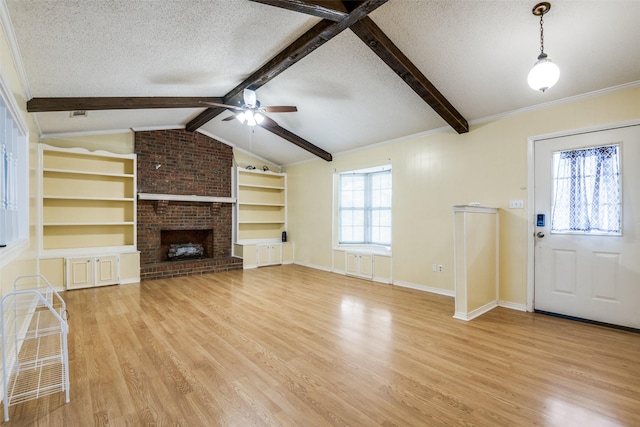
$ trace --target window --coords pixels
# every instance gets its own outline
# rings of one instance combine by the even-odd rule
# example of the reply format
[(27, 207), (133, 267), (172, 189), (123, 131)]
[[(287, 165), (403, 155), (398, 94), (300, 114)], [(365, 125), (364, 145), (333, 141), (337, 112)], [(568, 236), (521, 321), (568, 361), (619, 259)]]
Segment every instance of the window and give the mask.
[(391, 246), (391, 225), (392, 181), (391, 168), (387, 166), (375, 171), (357, 171), (340, 174), (339, 181), (339, 195), (338, 199), (339, 213), (339, 224), (338, 239), (340, 244), (375, 244), (387, 246)]
[[(28, 160), (27, 141), (25, 127), (16, 121), (14, 112), (18, 110), (8, 100), (6, 87), (0, 78), (0, 249), (8, 245), (7, 252), (13, 243), (27, 239), (29, 217), (28, 212)], [(1, 251), (0, 256), (5, 255)]]
[(619, 166), (619, 145), (614, 145), (604, 146), (557, 152), (553, 155), (554, 167), (554, 173), (553, 182), (554, 190), (551, 227), (551, 232), (562, 233), (598, 234), (621, 235), (621, 182)]

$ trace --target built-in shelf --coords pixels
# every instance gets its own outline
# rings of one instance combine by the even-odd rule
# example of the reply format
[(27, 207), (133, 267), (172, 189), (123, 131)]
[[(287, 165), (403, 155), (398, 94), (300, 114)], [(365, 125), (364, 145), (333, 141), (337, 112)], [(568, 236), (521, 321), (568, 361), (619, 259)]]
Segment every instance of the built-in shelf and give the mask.
[(187, 195), (168, 194), (146, 193), (138, 193), (138, 198), (141, 200), (183, 201), (192, 202), (215, 203), (236, 203), (236, 198), (232, 197), (219, 197), (209, 196)]
[(119, 197), (94, 197), (72, 196), (43, 196), (43, 199), (60, 200), (73, 200), (96, 201), (125, 201), (129, 202), (134, 200), (134, 198), (130, 198), (126, 197), (125, 198)]
[(62, 254), (85, 254), (92, 251), (99, 251), (103, 253), (129, 253), (136, 250), (136, 154), (117, 154), (104, 151), (91, 151), (84, 148), (62, 148), (40, 143), (40, 175), (42, 192), (40, 225), (42, 232), (42, 255), (49, 257), (56, 257)]
[(283, 188), (285, 187), (277, 186), (266, 185), (246, 184), (239, 184), (239, 187), (247, 187), (264, 189), (281, 190), (285, 189)]
[(129, 225), (133, 225), (136, 223), (133, 221), (129, 221), (127, 222), (69, 222), (43, 223), (43, 227), (49, 227), (66, 226), (64, 227), (73, 226), (112, 226)]
[(80, 170), (66, 169), (43, 168), (43, 173), (70, 174), (82, 175), (99, 176), (126, 177), (130, 178), (134, 178), (135, 176), (134, 174), (120, 173), (115, 173), (97, 172)]
[(280, 242), (287, 223), (286, 202), (286, 174), (267, 171), (251, 170), (235, 168), (233, 176), (235, 183), (234, 189), (237, 201), (234, 211), (235, 230), (234, 241), (238, 244), (271, 243)]
[(239, 202), (240, 205), (251, 206), (259, 206), (278, 207), (285, 207), (285, 204), (283, 203), (263, 203), (243, 202)]
[(286, 221), (274, 220), (266, 220), (264, 221), (238, 221), (239, 224), (284, 224), (285, 222)]

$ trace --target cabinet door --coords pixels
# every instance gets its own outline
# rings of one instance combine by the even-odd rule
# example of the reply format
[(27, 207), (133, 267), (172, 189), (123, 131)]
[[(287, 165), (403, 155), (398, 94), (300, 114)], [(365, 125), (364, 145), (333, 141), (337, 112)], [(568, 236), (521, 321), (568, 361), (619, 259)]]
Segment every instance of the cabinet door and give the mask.
[(359, 274), (359, 255), (354, 253), (351, 253), (347, 252), (346, 255), (346, 274), (349, 275), (358, 276)]
[(364, 254), (346, 252), (346, 269), (345, 274), (361, 278), (372, 279), (373, 275), (373, 256), (370, 254)]
[(264, 266), (269, 265), (270, 261), (270, 245), (257, 245), (256, 249), (257, 253), (257, 265), (260, 266)]
[(359, 269), (359, 273), (360, 277), (363, 277), (371, 279), (373, 276), (373, 255), (364, 254), (360, 256)]
[(94, 258), (67, 258), (66, 279), (66, 289), (74, 289), (85, 288), (94, 286)]
[(282, 262), (282, 245), (280, 244), (270, 245), (270, 256), (269, 260), (271, 265), (281, 264)]
[(118, 260), (117, 256), (107, 256), (103, 257), (96, 258), (95, 265), (95, 286), (100, 286), (114, 284), (118, 282), (117, 271), (118, 271), (117, 266)]
[(262, 245), (257, 245), (257, 266), (263, 266), (281, 264), (282, 256), (282, 244), (264, 244)]

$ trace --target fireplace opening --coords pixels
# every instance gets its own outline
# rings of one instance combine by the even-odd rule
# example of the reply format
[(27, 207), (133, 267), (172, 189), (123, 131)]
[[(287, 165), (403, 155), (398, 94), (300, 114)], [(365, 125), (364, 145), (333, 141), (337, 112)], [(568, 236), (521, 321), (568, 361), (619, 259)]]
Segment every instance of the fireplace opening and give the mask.
[[(166, 261), (184, 259), (209, 258), (213, 258), (213, 229), (202, 229), (200, 230), (161, 230), (161, 251), (162, 261)], [(191, 249), (196, 247), (198, 250)]]

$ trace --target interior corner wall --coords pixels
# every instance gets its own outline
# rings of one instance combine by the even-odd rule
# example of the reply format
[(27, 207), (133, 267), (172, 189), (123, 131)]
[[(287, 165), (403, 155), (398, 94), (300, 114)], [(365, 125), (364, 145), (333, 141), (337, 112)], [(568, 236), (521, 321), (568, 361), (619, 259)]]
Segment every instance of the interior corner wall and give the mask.
[[(523, 306), (527, 301), (528, 225), (528, 139), (533, 136), (582, 129), (640, 119), (640, 86), (631, 89), (556, 105), (543, 109), (510, 116), (473, 126), (469, 133), (459, 135), (452, 131), (409, 139), (343, 155), (335, 155), (332, 163), (320, 160), (284, 167), (288, 176), (288, 232), (295, 244), (294, 262), (323, 269), (332, 269), (334, 203), (333, 192), (333, 177), (334, 173), (391, 163), (393, 170), (393, 279), (395, 283), (453, 291), (453, 205), (475, 202), (500, 209), (500, 300)], [(525, 209), (508, 209), (509, 199), (525, 200)], [(430, 271), (433, 263), (444, 265), (443, 273)]]

